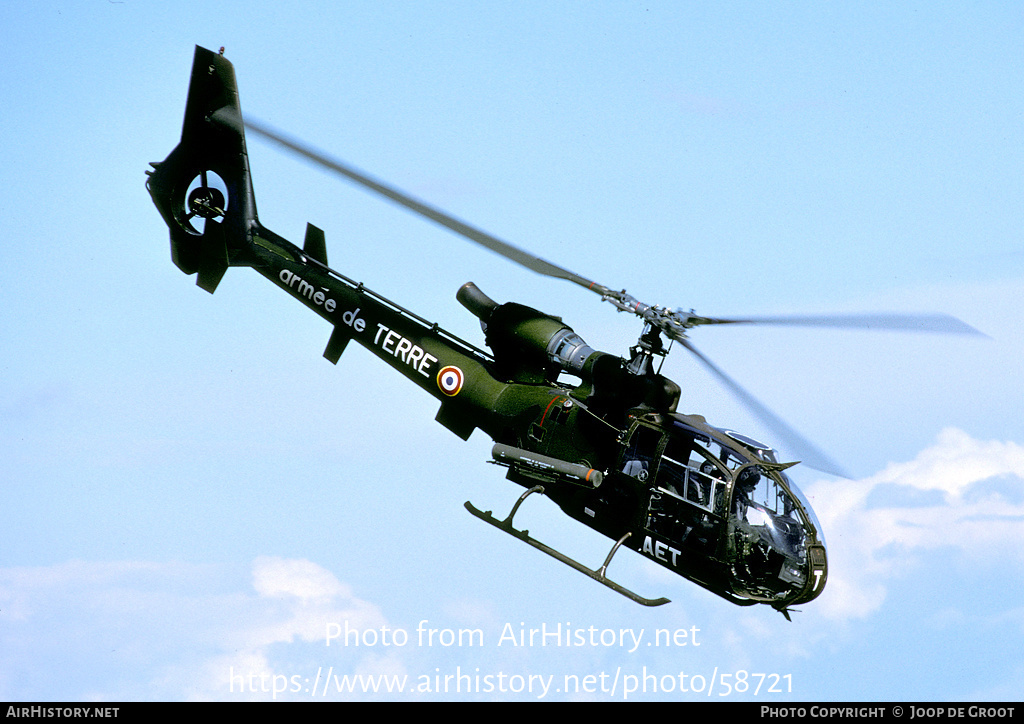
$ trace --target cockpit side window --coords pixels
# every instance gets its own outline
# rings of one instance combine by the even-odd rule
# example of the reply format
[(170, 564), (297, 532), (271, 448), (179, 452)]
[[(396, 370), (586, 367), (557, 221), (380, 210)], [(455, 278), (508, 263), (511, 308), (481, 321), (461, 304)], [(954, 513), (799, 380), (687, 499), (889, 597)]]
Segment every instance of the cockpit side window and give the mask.
[[(636, 424), (623, 451), (619, 471), (633, 478), (654, 492), (665, 493), (680, 504), (689, 506), (722, 519), (728, 515), (728, 485), (742, 461), (736, 452), (714, 439), (678, 422), (668, 430)], [(723, 465), (723, 460), (729, 461), (732, 465)]]
[(702, 444), (691, 435), (677, 429), (671, 431), (665, 441), (656, 477), (652, 480), (646, 527), (652, 532), (669, 539), (673, 545), (709, 552), (715, 550), (724, 528), (726, 509), (728, 505), (727, 488), (728, 475)]
[[(756, 474), (752, 473), (745, 475), (741, 474), (741, 480), (749, 480), (747, 496), (748, 500), (759, 507), (777, 515), (791, 515), (796, 506), (785, 490), (769, 477), (765, 475)], [(749, 470), (757, 472), (758, 468), (754, 467)], [(752, 483), (756, 479), (756, 486)]]
[(638, 425), (633, 431), (622, 458), (621, 472), (645, 484), (653, 480), (658, 471), (661, 454), (663, 433), (659, 430), (642, 425)]
[[(659, 486), (668, 489), (689, 503), (711, 513), (720, 514), (725, 505), (724, 496), (728, 475), (708, 453), (698, 440), (676, 435), (670, 438), (662, 459), (662, 475), (659, 479)], [(671, 483), (673, 488), (669, 489), (666, 483)], [(671, 470), (672, 476), (664, 474)]]
[(714, 458), (723, 463), (729, 471), (733, 471), (746, 464), (747, 460), (730, 447), (717, 440), (703, 434), (696, 433), (676, 422), (677, 428), (686, 429), (693, 440), (693, 447), (706, 457)]

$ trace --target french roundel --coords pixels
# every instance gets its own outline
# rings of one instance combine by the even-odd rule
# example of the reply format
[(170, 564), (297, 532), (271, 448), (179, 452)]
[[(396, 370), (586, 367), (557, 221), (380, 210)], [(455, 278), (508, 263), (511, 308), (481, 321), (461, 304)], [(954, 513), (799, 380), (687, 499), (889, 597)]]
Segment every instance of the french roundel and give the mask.
[(442, 393), (448, 396), (455, 396), (461, 391), (464, 381), (464, 374), (461, 369), (455, 366), (446, 366), (438, 372), (437, 380), (438, 386)]

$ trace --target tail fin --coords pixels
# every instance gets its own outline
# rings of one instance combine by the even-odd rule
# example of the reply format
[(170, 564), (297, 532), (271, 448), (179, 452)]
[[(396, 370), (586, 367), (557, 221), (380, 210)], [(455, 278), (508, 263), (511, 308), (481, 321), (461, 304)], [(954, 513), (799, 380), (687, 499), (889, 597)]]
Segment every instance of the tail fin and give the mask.
[(196, 46), (195, 54), (180, 143), (163, 162), (152, 164), (156, 170), (149, 172), (147, 188), (169, 228), (173, 262), (186, 274), (198, 273), (197, 284), (212, 294), (229, 266), (246, 264), (245, 253), (251, 243), (251, 234), (258, 223), (245, 143), (244, 130), (233, 65), (221, 55)]

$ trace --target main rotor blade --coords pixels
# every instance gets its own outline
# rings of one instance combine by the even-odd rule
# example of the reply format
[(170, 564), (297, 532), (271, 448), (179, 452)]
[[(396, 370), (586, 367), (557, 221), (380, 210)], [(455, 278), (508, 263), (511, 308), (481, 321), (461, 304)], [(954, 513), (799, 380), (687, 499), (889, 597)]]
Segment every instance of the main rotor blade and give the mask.
[(691, 327), (707, 324), (746, 324), (821, 327), (843, 329), (894, 330), (916, 332), (929, 332), (986, 336), (982, 332), (954, 317), (942, 314), (930, 314), (910, 315), (894, 313), (890, 314), (865, 314), (807, 315), (754, 317), (741, 319), (732, 319), (693, 317), (689, 319)]
[(801, 459), (802, 463), (814, 469), (843, 478), (849, 477), (837, 464), (772, 412), (700, 352), (688, 340), (684, 339), (679, 342), (700, 360), (746, 407), (768, 427), (770, 431), (781, 439), (788, 452)]
[(818, 316), (788, 316), (735, 319), (709, 318), (667, 310), (642, 303), (623, 291), (616, 291), (531, 254), (414, 197), (367, 175), (344, 163), (251, 119), (243, 123), (251, 131), (367, 189), (539, 274), (572, 282), (596, 293), (622, 311), (636, 314), (674, 339), (685, 337), (685, 330), (695, 326), (714, 324), (750, 324), (898, 330), (983, 335), (979, 331), (955, 318), (944, 315), (900, 315), (890, 314)]
[(245, 125), (249, 130), (294, 152), (317, 164), (362, 186), (523, 266), (539, 274), (570, 281), (601, 294), (607, 293), (608, 289), (590, 280), (552, 263), (534, 256), (520, 249), (415, 198), (318, 151), (252, 120), (246, 120)]

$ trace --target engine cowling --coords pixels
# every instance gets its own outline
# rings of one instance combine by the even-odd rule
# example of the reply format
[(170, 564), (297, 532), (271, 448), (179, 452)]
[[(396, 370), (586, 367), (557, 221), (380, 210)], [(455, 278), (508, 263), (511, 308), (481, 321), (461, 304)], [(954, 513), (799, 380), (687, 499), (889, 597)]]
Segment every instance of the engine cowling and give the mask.
[(523, 382), (553, 381), (562, 371), (583, 378), (587, 362), (594, 354), (602, 354), (593, 349), (561, 319), (517, 303), (500, 304), (491, 299), (470, 282), (460, 288), (456, 298), (480, 320), (486, 336), (486, 342), (494, 354), (501, 375)]

